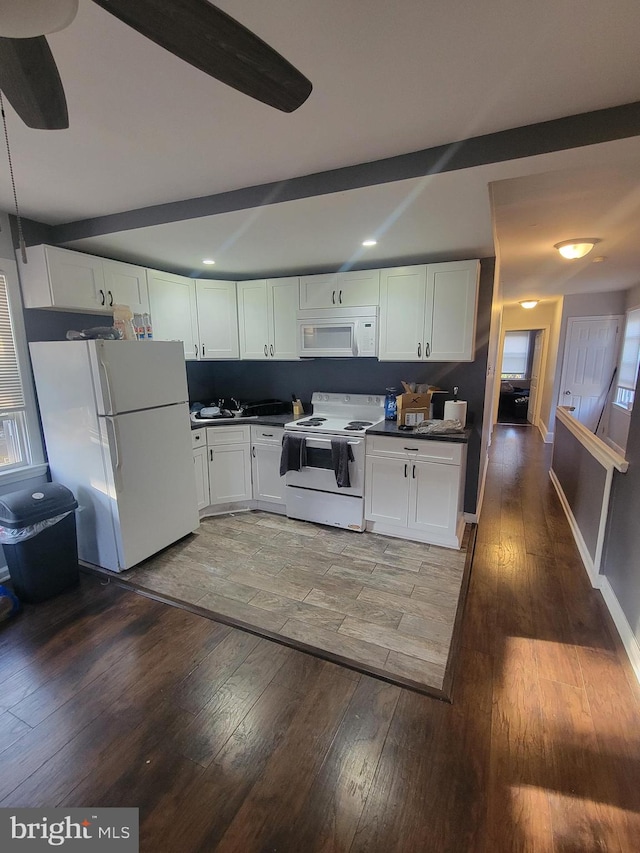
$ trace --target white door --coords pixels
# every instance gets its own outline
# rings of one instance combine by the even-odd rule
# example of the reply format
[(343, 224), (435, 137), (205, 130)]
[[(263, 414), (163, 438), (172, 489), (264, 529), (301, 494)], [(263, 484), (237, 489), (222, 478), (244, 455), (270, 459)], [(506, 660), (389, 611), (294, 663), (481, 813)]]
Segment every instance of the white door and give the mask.
[(408, 522), (409, 486), (409, 475), (411, 467), (409, 460), (405, 460), (367, 455), (366, 464), (365, 519), (391, 525), (406, 527)]
[(98, 413), (108, 415), (159, 407), (189, 401), (185, 364), (180, 343), (176, 341), (163, 341), (159, 342), (90, 340), (86, 342), (74, 342), (71, 346), (86, 347), (92, 369)]
[(299, 305), (301, 309), (330, 308), (338, 304), (337, 300), (338, 296), (338, 277), (337, 273), (326, 275), (318, 275), (304, 276), (300, 277), (299, 294)]
[(195, 282), (188, 278), (153, 270), (147, 270), (147, 279), (154, 340), (178, 340), (183, 343), (185, 359), (198, 359), (199, 348), (195, 288)]
[(538, 417), (539, 385), (541, 378), (542, 359), (544, 338), (544, 330), (537, 330), (535, 337), (530, 381), (529, 400), (527, 415), (527, 420), (536, 426)]
[(239, 359), (238, 320), (236, 289), (236, 282), (230, 281), (198, 280), (196, 284), (196, 296), (200, 345), (200, 358), (211, 359)]
[(285, 504), (285, 477), (280, 475), (281, 446), (277, 444), (255, 443), (252, 450), (253, 499), (280, 504)]
[(400, 361), (415, 361), (424, 359), (424, 328), (426, 281), (426, 266), (413, 266), (409, 267), (382, 269), (380, 277), (379, 360)]
[(450, 361), (455, 362), (470, 361), (474, 359), (479, 266), (478, 260), (453, 263), (431, 264), (427, 266), (427, 298), (425, 328), (425, 357), (435, 361)]
[(621, 322), (621, 317), (590, 317), (586, 318), (569, 318), (568, 322), (558, 405), (576, 407), (572, 414), (590, 430), (594, 431), (601, 411), (606, 402), (606, 396), (616, 362), (618, 346), (618, 332)]
[(104, 259), (103, 264), (108, 307), (118, 304), (128, 305), (133, 313), (144, 313), (149, 311), (149, 305), (146, 268), (108, 259)]
[(57, 247), (46, 247), (46, 255), (49, 272), (53, 305), (59, 308), (70, 308), (91, 311), (103, 311), (108, 309), (104, 278), (103, 266), (101, 258)]
[(456, 466), (423, 462), (411, 462), (410, 478), (411, 488), (409, 507), (409, 528), (427, 532), (443, 540), (455, 535), (457, 519), (457, 508), (459, 492), (460, 468)]
[(111, 465), (108, 474), (108, 490), (112, 497), (113, 514), (120, 566), (105, 566), (110, 569), (123, 570), (133, 566), (196, 529), (199, 524), (187, 403), (147, 412), (136, 412), (99, 419)]
[(249, 445), (224, 445), (209, 447), (209, 479), (210, 499), (212, 504), (226, 503), (250, 500), (252, 496), (251, 475), (251, 457)]
[[(242, 281), (237, 283), (239, 342), (240, 358), (245, 359), (264, 360), (269, 357), (269, 346), (270, 340), (269, 327), (267, 285), (265, 279), (251, 281)], [(293, 333), (295, 340), (295, 319)]]
[(269, 326), (272, 333), (269, 345), (269, 357), (279, 360), (298, 360), (297, 347), (297, 316), (299, 297), (299, 280), (296, 276), (291, 278), (271, 279), (267, 281), (267, 287), (269, 322)]
[(207, 447), (204, 445), (193, 449), (194, 473), (196, 485), (197, 505), (199, 510), (208, 506), (210, 502), (209, 497), (209, 477)]
[(379, 290), (380, 270), (363, 270), (340, 273), (338, 279), (337, 304), (345, 306), (374, 306), (379, 304)]

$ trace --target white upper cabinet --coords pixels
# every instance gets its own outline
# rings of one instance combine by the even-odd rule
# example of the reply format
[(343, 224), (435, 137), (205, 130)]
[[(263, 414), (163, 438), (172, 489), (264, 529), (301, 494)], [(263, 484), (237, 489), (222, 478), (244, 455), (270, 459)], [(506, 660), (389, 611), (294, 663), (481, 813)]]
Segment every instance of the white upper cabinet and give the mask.
[(381, 270), (380, 291), (380, 322), (379, 359), (402, 361), (472, 361), (474, 357), (475, 331), (478, 289), (479, 261), (466, 261), (385, 269)]
[(296, 316), (298, 308), (299, 290), (299, 279), (295, 277), (237, 282), (238, 300), (238, 321), (240, 341), (240, 358), (245, 359), (297, 360), (296, 341)]
[(427, 317), (425, 323), (425, 342), (428, 343), (426, 358), (437, 361), (473, 361), (475, 353), (475, 339), (479, 273), (479, 260), (435, 264), (427, 265), (427, 298), (432, 300), (431, 308), (432, 323), (429, 331)]
[(358, 271), (341, 272), (328, 275), (301, 276), (300, 281), (300, 309), (314, 309), (340, 307), (377, 306), (379, 302), (380, 288), (380, 270), (364, 270)]
[(200, 350), (199, 345), (195, 282), (189, 278), (159, 271), (147, 270), (147, 275), (150, 309), (154, 340), (182, 340), (184, 347), (186, 359), (198, 359)]
[(147, 272), (145, 268), (136, 265), (108, 259), (103, 259), (104, 281), (108, 307), (118, 304), (128, 305), (134, 313), (144, 313), (149, 311), (149, 305), (147, 281)]
[(236, 297), (236, 285), (235, 281), (207, 280), (200, 279), (195, 281), (199, 339), (199, 359), (239, 359), (237, 302)]
[(52, 308), (68, 311), (79, 311), (89, 313), (105, 313), (110, 311), (105, 285), (103, 266), (103, 259), (58, 247), (39, 245), (27, 248), (27, 264), (23, 264), (20, 252), (17, 253), (19, 270), (25, 308)]

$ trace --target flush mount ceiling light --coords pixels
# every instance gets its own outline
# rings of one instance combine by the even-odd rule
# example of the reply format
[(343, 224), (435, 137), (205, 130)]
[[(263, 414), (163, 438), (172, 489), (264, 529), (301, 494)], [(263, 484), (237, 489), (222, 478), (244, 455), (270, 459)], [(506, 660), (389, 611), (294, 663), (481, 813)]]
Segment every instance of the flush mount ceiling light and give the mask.
[(210, 258), (204, 258), (202, 261), (203, 264), (208, 265), (213, 265), (215, 264), (215, 260)]
[(369, 247), (377, 245), (377, 241), (374, 239), (367, 239), (362, 242), (363, 247)]
[(535, 307), (539, 302), (539, 300), (524, 300), (519, 302), (520, 306), (524, 308), (525, 309), (531, 309)]
[(574, 238), (574, 239), (563, 241), (553, 245), (565, 259), (579, 259), (587, 255), (593, 248), (596, 243), (601, 241), (597, 238)]

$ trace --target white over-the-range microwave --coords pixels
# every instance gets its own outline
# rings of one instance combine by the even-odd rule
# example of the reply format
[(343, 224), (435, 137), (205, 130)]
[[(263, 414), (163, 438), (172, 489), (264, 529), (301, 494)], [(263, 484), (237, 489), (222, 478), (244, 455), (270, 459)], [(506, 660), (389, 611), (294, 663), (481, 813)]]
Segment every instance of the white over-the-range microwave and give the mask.
[(353, 307), (304, 310), (299, 311), (297, 317), (297, 347), (299, 357), (376, 357), (378, 352), (378, 334), (377, 329), (378, 309), (375, 305), (367, 307)]

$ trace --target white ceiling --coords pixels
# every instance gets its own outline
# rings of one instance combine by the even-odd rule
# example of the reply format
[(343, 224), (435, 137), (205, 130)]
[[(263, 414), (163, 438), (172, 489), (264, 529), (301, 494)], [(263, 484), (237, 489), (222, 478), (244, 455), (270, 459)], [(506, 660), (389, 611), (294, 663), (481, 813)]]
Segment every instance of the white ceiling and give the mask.
[[(89, 0), (80, 0), (79, 16), (67, 30), (48, 36), (67, 94), (71, 127), (64, 132), (26, 129), (9, 106), (6, 110), (21, 214), (52, 225), (238, 189), (388, 157), (514, 127), (640, 100), (640, 68), (636, 60), (640, 33), (640, 4), (635, 0), (616, 0), (606, 8), (579, 0), (451, 0), (444, 2), (369, 0), (220, 0), (217, 4), (271, 44), (313, 81), (314, 91), (302, 107), (290, 116), (251, 100), (185, 64), (142, 37)], [(640, 159), (638, 138), (626, 140), (410, 180), (112, 234), (97, 235), (71, 244), (88, 251), (199, 273), (201, 257), (215, 255), (215, 276), (238, 277), (344, 265), (365, 266), (426, 256), (441, 259), (494, 254), (493, 210), (506, 298), (628, 287), (640, 280), (637, 191)], [(572, 236), (600, 236), (603, 264), (579, 263), (569, 276), (550, 246)], [(0, 208), (13, 210), (7, 165), (0, 169)], [(359, 242), (374, 233), (379, 245), (364, 255)]]

